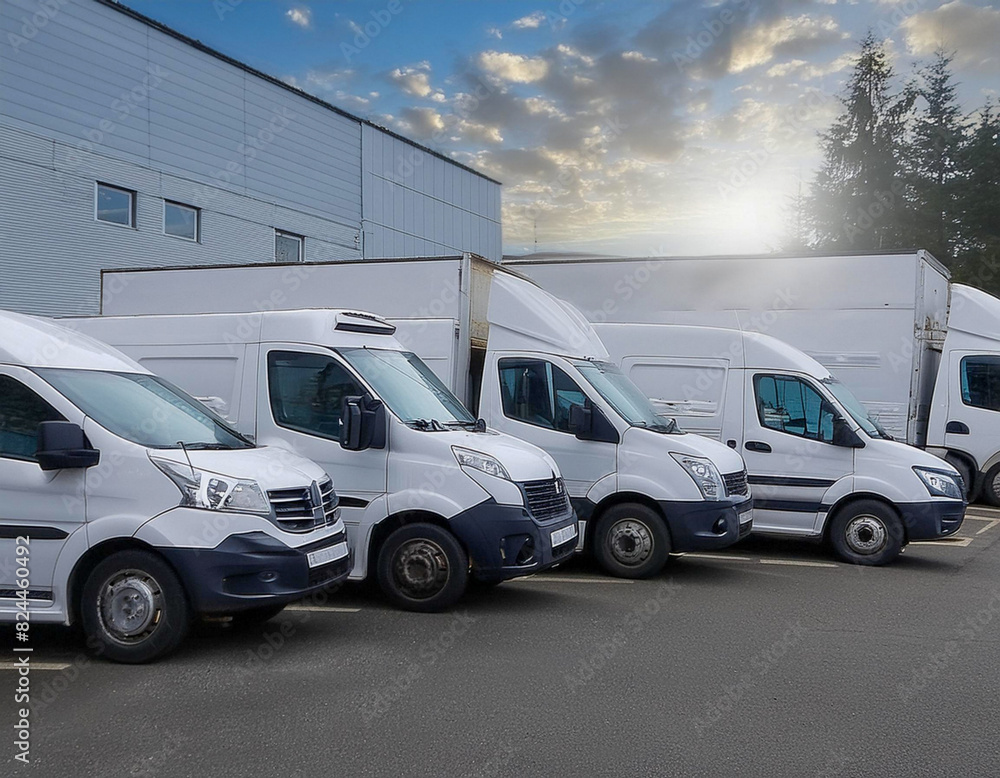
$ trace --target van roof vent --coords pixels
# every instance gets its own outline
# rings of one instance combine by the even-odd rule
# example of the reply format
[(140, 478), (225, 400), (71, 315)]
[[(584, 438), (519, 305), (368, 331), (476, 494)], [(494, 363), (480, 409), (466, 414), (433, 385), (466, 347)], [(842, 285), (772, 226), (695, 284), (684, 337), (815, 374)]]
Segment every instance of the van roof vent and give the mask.
[(373, 314), (353, 311), (343, 311), (336, 314), (335, 330), (373, 334), (394, 335), (396, 327), (383, 318)]

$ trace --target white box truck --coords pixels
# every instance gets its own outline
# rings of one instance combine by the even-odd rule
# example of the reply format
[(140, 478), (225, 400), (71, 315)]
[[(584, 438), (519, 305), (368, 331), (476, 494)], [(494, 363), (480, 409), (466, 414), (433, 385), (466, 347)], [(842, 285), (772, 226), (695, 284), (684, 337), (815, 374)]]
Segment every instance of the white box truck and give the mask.
[(928, 453), (888, 438), (844, 384), (833, 378), (826, 368), (794, 347), (767, 335), (705, 326), (634, 323), (594, 325), (616, 363), (652, 400), (664, 416), (675, 418), (682, 427), (720, 440), (743, 453), (755, 497), (754, 532), (825, 541), (847, 562), (875, 566), (893, 561), (909, 541), (937, 539), (956, 533), (966, 513), (959, 474), (949, 464)]
[[(131, 316), (146, 314), (232, 312), (355, 305), (390, 317), (404, 346), (424, 358), (446, 385), (479, 414), (489, 428), (532, 443), (550, 453), (561, 471), (570, 497), (582, 521), (579, 548), (590, 547), (608, 573), (630, 577), (651, 576), (661, 570), (671, 551), (723, 548), (748, 533), (752, 523), (752, 503), (741, 456), (726, 446), (679, 430), (660, 417), (644, 395), (611, 364), (601, 341), (578, 311), (542, 291), (536, 284), (483, 259), (468, 255), (448, 258), (150, 270), (104, 272), (104, 314), (116, 314), (120, 323), (114, 333), (97, 318), (87, 329), (142, 358), (156, 357), (147, 347), (130, 346)], [(316, 450), (308, 449), (322, 463), (333, 461)]]
[(959, 469), (973, 498), (979, 492), (993, 504), (1000, 505), (1000, 380), (1000, 300), (968, 286), (949, 285), (949, 271), (924, 250), (876, 254), (783, 256), (740, 256), (575, 260), (567, 258), (539, 260), (508, 258), (507, 264), (581, 308), (592, 321), (694, 324), (737, 328), (772, 335), (813, 357), (848, 385), (882, 427), (894, 438), (929, 450)]
[(62, 320), (112, 345), (179, 384), (224, 415), (238, 429), (265, 444), (285, 445), (318, 462), (341, 483), (340, 504), (355, 557), (351, 580), (377, 579), (385, 594), (398, 606), (417, 611), (437, 611), (452, 605), (464, 592), (470, 578), (488, 584), (541, 571), (570, 557), (576, 545), (577, 522), (556, 463), (542, 449), (484, 428), (423, 362), (394, 338), (395, 326), (373, 314), (332, 308), (240, 314), (151, 315)]
[(350, 568), (349, 550), (333, 484), (320, 466), (286, 449), (259, 448), (190, 397), (110, 347), (44, 319), (0, 312), (0, 493), (3, 503), (0, 525), (0, 620), (25, 633), (32, 623), (82, 624), (90, 648), (109, 659), (131, 663), (150, 661), (178, 647), (196, 614), (229, 615), (240, 621), (267, 620), (288, 603), (346, 578)]

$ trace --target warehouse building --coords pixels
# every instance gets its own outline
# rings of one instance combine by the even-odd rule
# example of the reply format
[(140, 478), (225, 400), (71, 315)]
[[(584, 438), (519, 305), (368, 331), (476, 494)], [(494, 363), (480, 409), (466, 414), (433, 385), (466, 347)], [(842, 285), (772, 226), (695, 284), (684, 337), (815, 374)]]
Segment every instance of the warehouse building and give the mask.
[(38, 314), (89, 314), (99, 312), (100, 269), (114, 267), (315, 261), (388, 257), (452, 255), (466, 251), (501, 260), (500, 184), (401, 136), (348, 113), (213, 50), (111, 0), (3, 0), (0, 9), (0, 308)]

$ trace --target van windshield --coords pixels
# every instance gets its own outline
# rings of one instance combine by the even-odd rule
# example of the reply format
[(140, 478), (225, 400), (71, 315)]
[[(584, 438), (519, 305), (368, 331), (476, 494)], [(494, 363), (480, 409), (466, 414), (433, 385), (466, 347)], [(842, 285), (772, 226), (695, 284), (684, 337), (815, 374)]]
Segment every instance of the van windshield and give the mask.
[(594, 361), (580, 361), (572, 363), (591, 385), (615, 410), (628, 424), (667, 434), (682, 434), (674, 419), (659, 415), (656, 409), (639, 388), (613, 364)]
[(476, 419), (421, 359), (411, 352), (363, 348), (338, 349), (338, 351), (371, 386), (391, 411), (407, 424), (432, 429), (442, 426), (475, 427)]
[(191, 449), (237, 449), (252, 448), (253, 444), (243, 437), (207, 408), (184, 392), (158, 377), (152, 375), (83, 370), (45, 368), (35, 371), (46, 381), (84, 413), (110, 432), (134, 443), (151, 448), (166, 449), (185, 447)]
[(868, 411), (847, 386), (831, 376), (820, 380), (853, 418), (870, 437), (891, 440), (892, 438), (880, 424), (870, 416)]

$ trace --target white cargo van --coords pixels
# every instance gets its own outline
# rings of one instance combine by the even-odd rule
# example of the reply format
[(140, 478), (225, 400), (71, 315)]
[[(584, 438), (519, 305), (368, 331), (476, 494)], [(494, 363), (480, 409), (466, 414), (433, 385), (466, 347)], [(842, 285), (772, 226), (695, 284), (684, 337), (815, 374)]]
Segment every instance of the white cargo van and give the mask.
[[(589, 547), (609, 573), (632, 577), (655, 575), (672, 551), (725, 548), (751, 530), (752, 503), (741, 456), (720, 443), (682, 432), (656, 412), (641, 392), (611, 363), (601, 341), (580, 313), (529, 281), (478, 256), (287, 265), (104, 271), (104, 314), (200, 313), (356, 305), (390, 317), (404, 346), (423, 358), (449, 387), (492, 428), (537, 445), (554, 457), (581, 520), (580, 548)], [(116, 333), (98, 330), (99, 320), (88, 331), (127, 347), (130, 324), (123, 322)]]
[(245, 314), (104, 317), (63, 321), (118, 348), (194, 394), (259, 443), (288, 446), (319, 463), (338, 479), (341, 506), (355, 560), (351, 580), (376, 578), (387, 596), (401, 607), (422, 611), (440, 610), (454, 603), (465, 591), (471, 569), (473, 579), (490, 584), (543, 570), (573, 555), (578, 525), (555, 461), (540, 449), (483, 426), (419, 358), (394, 339), (395, 327), (378, 316), (356, 311), (319, 309)]
[(989, 502), (1000, 506), (1000, 394), (993, 388), (1000, 384), (1000, 301), (986, 292), (949, 282), (949, 271), (925, 250), (878, 253), (655, 258), (549, 259), (507, 258), (507, 265), (530, 277), (552, 293), (580, 307), (591, 321), (696, 324), (761, 332), (781, 339), (816, 359), (851, 388), (870, 413), (893, 438), (923, 448), (947, 460), (961, 472), (973, 498), (980, 491)]
[(145, 662), (163, 655), (180, 644), (194, 615), (231, 615), (242, 621), (267, 619), (291, 601), (346, 578), (350, 566), (344, 526), (331, 480), (316, 464), (285, 449), (258, 448), (196, 401), (115, 350), (44, 319), (0, 312), (0, 610), (0, 622), (82, 624), (90, 647), (113, 661)]
[(616, 362), (666, 416), (676, 419), (686, 429), (715, 438), (742, 452), (755, 496), (754, 532), (828, 541), (844, 561), (860, 564), (884, 564), (893, 560), (908, 541), (942, 538), (959, 530), (965, 510), (959, 473), (938, 457), (890, 439), (845, 385), (833, 378), (828, 370), (799, 350), (770, 336), (720, 328), (639, 323), (594, 325)]

